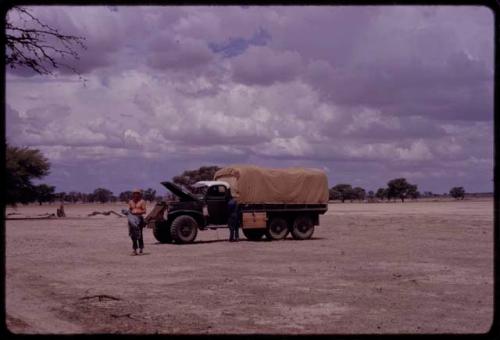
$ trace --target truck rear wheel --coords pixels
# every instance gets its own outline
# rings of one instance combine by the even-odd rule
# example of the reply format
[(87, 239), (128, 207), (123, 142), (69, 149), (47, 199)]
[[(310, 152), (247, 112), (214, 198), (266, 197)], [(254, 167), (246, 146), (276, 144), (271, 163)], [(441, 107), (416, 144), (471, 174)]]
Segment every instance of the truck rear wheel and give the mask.
[(265, 232), (267, 238), (271, 240), (280, 240), (285, 238), (289, 231), (288, 226), (286, 220), (280, 217), (275, 217), (273, 218), (272, 218)]
[(170, 227), (170, 233), (171, 237), (175, 242), (180, 243), (192, 243), (196, 237), (197, 233), (198, 226), (196, 221), (193, 217), (186, 215), (182, 215), (175, 218), (172, 223)]
[(245, 236), (248, 240), (255, 241), (261, 240), (265, 232), (265, 230), (263, 229), (242, 229), (242, 231)]
[(161, 243), (171, 243), (172, 239), (170, 234), (170, 230), (168, 225), (166, 221), (157, 221), (154, 223), (153, 230), (153, 234), (156, 239), (157, 240)]
[(298, 240), (302, 240), (311, 238), (314, 231), (314, 226), (312, 220), (309, 216), (301, 215), (303, 216), (298, 216), (294, 221), (293, 226), (291, 232), (293, 238)]

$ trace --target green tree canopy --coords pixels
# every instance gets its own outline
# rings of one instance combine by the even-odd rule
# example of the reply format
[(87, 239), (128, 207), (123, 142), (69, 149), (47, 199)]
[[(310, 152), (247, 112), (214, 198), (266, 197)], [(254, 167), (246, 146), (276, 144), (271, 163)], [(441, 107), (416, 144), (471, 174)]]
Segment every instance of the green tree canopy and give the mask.
[(208, 180), (213, 180), (214, 175), (216, 171), (222, 168), (215, 166), (203, 166), (198, 169), (194, 170), (188, 170), (184, 171), (181, 175), (175, 176), (173, 177), (172, 181), (176, 184), (187, 187), (189, 190), (193, 184), (199, 181)]
[(132, 192), (130, 191), (123, 191), (125, 192), (121, 192), (118, 197), (120, 201), (127, 202), (131, 200), (132, 196)]
[(56, 197), (55, 192), (55, 188), (54, 186), (50, 186), (46, 184), (39, 184), (41, 185), (34, 186), (34, 190), (36, 199), (37, 202), (41, 205), (46, 202), (52, 202), (54, 201)]
[(352, 195), (351, 199), (353, 199), (364, 200), (366, 196), (366, 190), (360, 187), (356, 187), (352, 189)]
[(417, 192), (417, 185), (413, 185), (407, 182), (406, 178), (397, 178), (388, 182), (387, 187), (388, 185), (388, 198), (400, 198), (403, 203), (405, 198), (410, 197)]
[(387, 197), (388, 190), (385, 188), (378, 188), (378, 189), (375, 194), (375, 196), (379, 199), (383, 200), (386, 196)]
[(462, 199), (462, 201), (465, 197), (465, 191), (463, 187), (454, 187), (450, 190), (449, 194), (456, 199)]
[(149, 188), (144, 191), (143, 196), (144, 200), (150, 201), (150, 202), (155, 200), (156, 190), (151, 189), (153, 188)]
[(349, 184), (338, 184), (331, 188), (331, 192), (336, 193), (341, 201), (344, 203), (346, 199), (353, 199), (354, 196), (352, 186)]
[(91, 194), (92, 196), (92, 201), (97, 201), (101, 203), (105, 203), (111, 201), (112, 199), (113, 194), (110, 190), (103, 188), (98, 188), (94, 190), (95, 191)]
[(36, 200), (36, 194), (35, 187), (32, 183), (32, 179), (39, 179), (45, 176), (49, 173), (50, 163), (42, 154), (38, 149), (33, 149), (26, 147), (16, 147), (6, 144), (6, 204), (27, 203), (32, 202)]

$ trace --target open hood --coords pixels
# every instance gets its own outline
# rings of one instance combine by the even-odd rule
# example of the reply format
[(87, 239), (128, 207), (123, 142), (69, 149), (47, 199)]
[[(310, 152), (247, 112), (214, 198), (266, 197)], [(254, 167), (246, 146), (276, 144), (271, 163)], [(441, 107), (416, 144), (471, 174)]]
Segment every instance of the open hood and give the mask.
[(164, 186), (175, 195), (179, 197), (181, 201), (199, 201), (199, 199), (195, 197), (192, 193), (173, 183), (168, 181), (165, 181), (160, 183)]

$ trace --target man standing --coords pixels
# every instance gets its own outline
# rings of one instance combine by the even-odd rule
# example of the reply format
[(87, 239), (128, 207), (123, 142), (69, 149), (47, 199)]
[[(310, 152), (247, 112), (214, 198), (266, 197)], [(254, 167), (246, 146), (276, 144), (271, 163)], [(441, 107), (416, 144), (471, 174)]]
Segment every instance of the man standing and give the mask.
[(131, 237), (133, 244), (133, 251), (132, 255), (137, 255), (137, 248), (139, 248), (139, 253), (143, 253), (144, 244), (143, 239), (143, 235), (142, 230), (144, 226), (144, 219), (142, 215), (146, 213), (146, 203), (142, 198), (142, 194), (140, 189), (134, 189), (132, 192), (132, 200), (129, 201), (129, 213), (133, 216), (130, 216), (129, 221), (129, 236)]
[(228, 203), (228, 226), (230, 230), (230, 236), (229, 241), (231, 242), (238, 241), (239, 237), (238, 233), (239, 223), (239, 215), (238, 204), (236, 200), (231, 195), (229, 200)]

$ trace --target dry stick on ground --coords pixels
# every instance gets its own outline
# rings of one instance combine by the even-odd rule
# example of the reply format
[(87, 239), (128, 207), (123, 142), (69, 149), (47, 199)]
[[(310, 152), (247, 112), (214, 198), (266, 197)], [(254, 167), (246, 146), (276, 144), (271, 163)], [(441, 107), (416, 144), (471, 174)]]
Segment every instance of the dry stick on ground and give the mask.
[[(5, 220), (20, 220), (39, 219), (50, 219), (56, 216), (53, 214), (46, 213), (44, 214), (39, 214), (35, 216), (29, 216), (9, 218), (5, 218)], [(22, 215), (21, 213), (20, 215)]]
[(114, 211), (110, 210), (111, 211), (104, 211), (100, 212), (98, 211), (94, 211), (91, 213), (87, 215), (89, 216), (93, 216), (101, 214), (106, 216), (110, 216), (108, 215), (113, 214), (119, 217), (125, 217), (120, 214)]
[(100, 302), (102, 299), (106, 299), (105, 298), (113, 300), (121, 300), (121, 299), (116, 297), (104, 294), (98, 294), (100, 295), (85, 296), (80, 298), (80, 300), (90, 299), (94, 298), (98, 298)]

